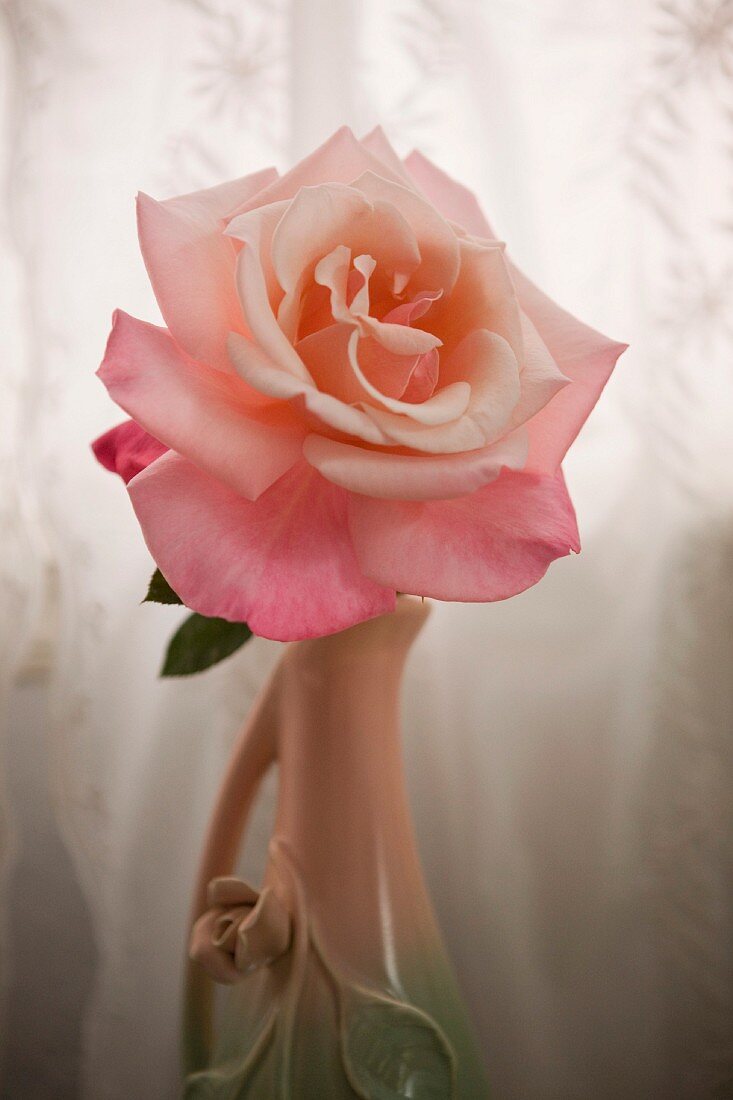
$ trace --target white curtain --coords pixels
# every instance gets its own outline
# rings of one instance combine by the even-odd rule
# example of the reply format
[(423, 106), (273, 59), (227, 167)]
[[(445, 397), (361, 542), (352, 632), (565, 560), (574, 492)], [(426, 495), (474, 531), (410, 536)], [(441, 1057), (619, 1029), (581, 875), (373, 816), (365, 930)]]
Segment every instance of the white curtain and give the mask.
[[(2, 169), (0, 343), (0, 730), (2, 734), (0, 857), (4, 1094), (14, 1100), (164, 1100), (175, 1096), (182, 947), (189, 892), (204, 824), (232, 738), (279, 647), (257, 640), (225, 665), (189, 682), (159, 682), (155, 671), (178, 612), (139, 604), (152, 567), (122, 487), (92, 462), (87, 441), (120, 418), (94, 376), (114, 306), (151, 320), (158, 316), (136, 246), (132, 197), (139, 188), (161, 198), (303, 155), (344, 121), (361, 133), (380, 120), (402, 153), (416, 145), (475, 190), (516, 260), (556, 299), (607, 334), (632, 344), (567, 465), (584, 543), (582, 556), (557, 562), (539, 587), (503, 605), (437, 605), (413, 655), (405, 687), (405, 749), (424, 864), (446, 939), (477, 1028), (497, 1100), (682, 1100), (733, 1096), (733, 310), (733, 2), (721, 0), (291, 0), (2, 0), (0, 72)], [(273, 786), (265, 791), (243, 860), (248, 876), (258, 875), (271, 813)]]

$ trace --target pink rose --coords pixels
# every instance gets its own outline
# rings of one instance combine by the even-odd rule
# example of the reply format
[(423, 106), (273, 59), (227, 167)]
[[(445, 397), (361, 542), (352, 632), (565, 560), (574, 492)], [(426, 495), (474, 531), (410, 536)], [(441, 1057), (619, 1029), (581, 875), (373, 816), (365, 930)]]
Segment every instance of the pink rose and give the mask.
[(579, 548), (576, 522), (560, 469), (563, 457), (590, 412), (624, 346), (608, 340), (558, 308), (511, 265), (470, 193), (416, 152), (401, 162), (379, 129), (360, 142), (345, 128), (281, 178), (272, 170), (160, 203), (141, 194), (138, 206), (141, 249), (167, 328), (158, 328), (118, 312), (99, 374), (114, 400), (133, 418), (94, 444), (100, 462), (123, 475), (150, 551), (164, 575), (187, 606), (205, 615), (247, 621), (255, 634), (285, 640), (329, 634), (394, 608), (395, 590), (447, 600), (486, 601), (508, 598), (540, 580), (552, 560)]

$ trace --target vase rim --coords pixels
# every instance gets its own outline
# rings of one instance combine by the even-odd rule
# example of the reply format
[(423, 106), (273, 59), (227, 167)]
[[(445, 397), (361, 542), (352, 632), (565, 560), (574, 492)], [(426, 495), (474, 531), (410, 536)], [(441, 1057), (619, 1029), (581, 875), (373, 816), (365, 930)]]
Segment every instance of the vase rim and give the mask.
[(339, 653), (344, 654), (355, 650), (392, 649), (396, 646), (407, 649), (422, 627), (431, 612), (431, 603), (420, 597), (400, 594), (394, 610), (356, 624), (342, 631), (333, 634), (291, 643), (289, 648), (292, 655), (301, 654), (316, 650), (322, 655)]

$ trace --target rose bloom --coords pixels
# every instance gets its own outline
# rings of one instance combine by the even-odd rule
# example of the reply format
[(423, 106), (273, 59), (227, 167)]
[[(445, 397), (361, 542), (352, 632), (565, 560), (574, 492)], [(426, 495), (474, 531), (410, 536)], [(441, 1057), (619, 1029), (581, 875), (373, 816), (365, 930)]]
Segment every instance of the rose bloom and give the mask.
[(118, 312), (99, 374), (113, 399), (132, 417), (93, 445), (100, 462), (123, 476), (153, 559), (186, 606), (205, 615), (247, 622), (255, 634), (282, 640), (324, 635), (393, 609), (396, 590), (443, 600), (490, 601), (508, 598), (537, 582), (554, 559), (580, 549), (575, 517), (559, 465), (589, 413), (625, 345), (610, 341), (560, 309), (513, 267), (470, 193), (416, 152), (401, 162), (379, 128), (361, 141), (344, 128), (281, 178), (273, 168), (214, 188), (159, 202), (141, 194), (137, 207), (143, 257), (167, 328), (157, 327)]

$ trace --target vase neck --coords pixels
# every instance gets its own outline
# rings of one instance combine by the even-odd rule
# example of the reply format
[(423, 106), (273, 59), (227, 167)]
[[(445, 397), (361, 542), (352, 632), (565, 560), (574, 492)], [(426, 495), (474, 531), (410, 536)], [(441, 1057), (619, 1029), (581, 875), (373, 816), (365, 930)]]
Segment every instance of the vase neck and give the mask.
[(317, 812), (324, 801), (331, 805), (359, 792), (359, 810), (368, 816), (382, 805), (385, 784), (392, 800), (403, 779), (400, 740), (400, 692), (405, 662), (412, 644), (428, 616), (428, 608), (414, 598), (402, 597), (395, 612), (366, 622), (341, 633), (292, 645), (282, 665), (280, 696), (281, 717), (278, 755), (281, 771), (281, 813), (286, 818), (293, 810)]
[(430, 613), (430, 605), (416, 597), (400, 596), (393, 612), (366, 621), (339, 633), (298, 642), (290, 646), (287, 658), (289, 664), (299, 667), (306, 667), (311, 671), (318, 669), (326, 670), (354, 661), (362, 662), (365, 667), (373, 662), (379, 664), (389, 655), (390, 660), (396, 663), (396, 671), (399, 676), (412, 644), (421, 630)]
[(280, 737), (279, 742), (280, 792), (276, 830), (292, 850), (303, 873), (305, 885), (332, 941), (342, 941), (346, 955), (354, 959), (354, 936), (380, 959), (385, 955), (377, 933), (383, 912), (389, 911), (391, 920), (402, 924), (404, 935), (414, 935), (420, 921), (432, 933), (432, 916), (420, 872), (405, 789), (399, 732), (399, 692), (406, 657), (429, 612), (418, 600), (403, 598), (394, 612), (337, 635), (294, 645), (282, 665)]

